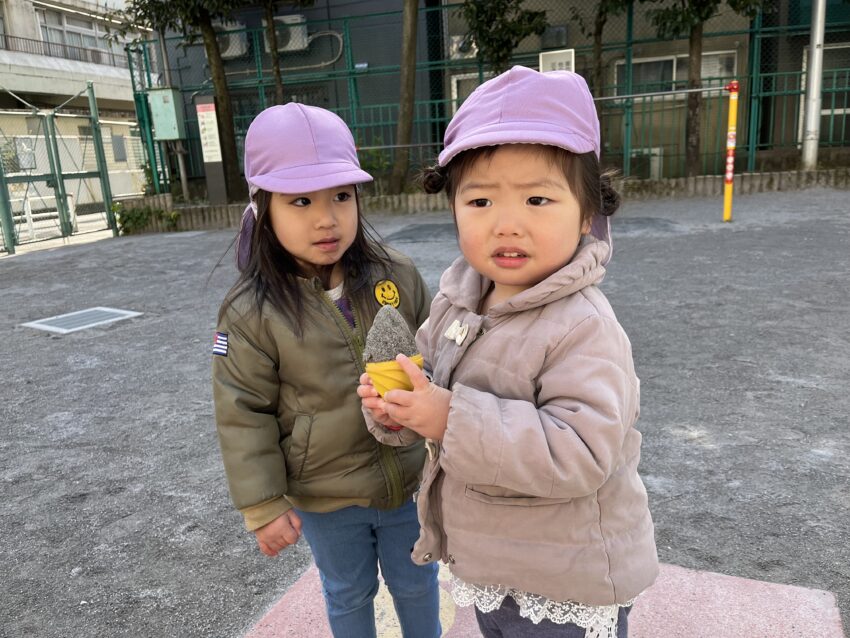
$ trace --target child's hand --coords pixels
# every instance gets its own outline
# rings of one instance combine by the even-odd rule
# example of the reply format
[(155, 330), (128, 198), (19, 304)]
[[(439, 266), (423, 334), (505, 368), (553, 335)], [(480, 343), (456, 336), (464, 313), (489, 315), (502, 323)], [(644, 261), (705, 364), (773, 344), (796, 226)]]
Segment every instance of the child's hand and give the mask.
[(254, 531), (260, 551), (267, 556), (274, 557), (284, 548), (297, 542), (301, 534), (302, 523), (300, 518), (293, 508), (264, 526)]
[(400, 354), (395, 358), (409, 377), (413, 385), (413, 391), (391, 390), (384, 395), (382, 408), (392, 421), (413, 430), (424, 437), (441, 441), (445, 433), (452, 392), (440, 387), (429, 381), (422, 370), (405, 356)]
[(367, 373), (363, 373), (359, 379), (360, 384), (357, 389), (357, 393), (361, 398), (361, 402), (364, 408), (368, 410), (373, 420), (390, 430), (397, 431), (403, 428), (389, 417), (384, 409), (385, 403), (374, 387)]

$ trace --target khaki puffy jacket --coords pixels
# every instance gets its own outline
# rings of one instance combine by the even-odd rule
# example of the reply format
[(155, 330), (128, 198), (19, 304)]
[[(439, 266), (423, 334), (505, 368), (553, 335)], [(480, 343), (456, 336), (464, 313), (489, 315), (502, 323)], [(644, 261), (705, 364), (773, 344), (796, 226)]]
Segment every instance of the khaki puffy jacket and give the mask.
[[(422, 532), (411, 556), (419, 564), (442, 558), (456, 576), (469, 583), (509, 586), (556, 600), (596, 605), (626, 603), (654, 582), (658, 569), (654, 535), (645, 489), (638, 475), (641, 435), (633, 426), (639, 414), (639, 382), (634, 371), (630, 343), (603, 294), (595, 286), (605, 274), (602, 263), (609, 250), (607, 244), (586, 239), (571, 262), (544, 281), (479, 315), (476, 307), (490, 284), (460, 258), (444, 273), (427, 322), (416, 337), (436, 384), (453, 390), (447, 427), (442, 444), (427, 441), (430, 453), (417, 501)], [(393, 433), (370, 421), (369, 428), (376, 437), (389, 443), (406, 444), (417, 437), (409, 430)], [(467, 328), (462, 340), (450, 328), (454, 321)]]
[[(356, 327), (352, 329), (337, 307), (324, 292), (318, 279), (302, 281), (306, 316), (302, 341), (295, 336), (290, 322), (267, 302), (258, 316), (250, 294), (241, 295), (225, 313), (216, 330), (227, 335), (227, 356), (213, 355), (212, 371), (217, 429), (232, 500), (244, 516), (247, 529), (258, 529), (294, 506), (308, 511), (329, 512), (353, 504), (387, 509), (402, 505), (418, 486), (425, 455), (422, 440), (400, 448), (378, 443), (366, 430), (356, 389), (363, 368), (362, 351), (368, 330), (380, 306), (376, 296), (392, 297), (391, 288), (373, 281), (369, 304), (354, 305)], [(399, 310), (414, 331), (426, 319), (430, 300), (425, 283), (409, 259), (391, 250), (394, 262), (389, 279), (398, 288)]]

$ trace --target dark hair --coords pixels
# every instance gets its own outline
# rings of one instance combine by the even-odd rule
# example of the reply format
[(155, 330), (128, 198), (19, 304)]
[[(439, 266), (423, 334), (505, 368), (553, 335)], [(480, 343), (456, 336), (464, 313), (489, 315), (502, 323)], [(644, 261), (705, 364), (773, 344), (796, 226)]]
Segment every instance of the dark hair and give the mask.
[[(291, 320), (294, 331), (300, 338), (303, 333), (304, 305), (303, 292), (297, 278), (305, 276), (294, 257), (280, 243), (271, 225), (270, 205), (273, 194), (263, 190), (258, 190), (255, 199), (257, 206), (257, 218), (254, 224), (250, 244), (250, 255), (236, 282), (226, 296), (219, 313), (219, 320), (240, 295), (253, 292), (258, 313), (266, 301)], [(358, 193), (355, 188), (358, 222), (354, 241), (341, 258), (345, 294), (352, 298), (352, 303), (370, 299), (371, 290), (368, 286), (377, 270), (385, 277), (389, 276), (392, 262), (377, 233), (362, 216)], [(325, 288), (329, 287), (330, 278), (334, 265), (318, 268), (316, 273)]]
[[(608, 170), (601, 172), (598, 158), (594, 152), (576, 154), (561, 148), (549, 145), (529, 145), (529, 147), (560, 168), (580, 206), (582, 222), (590, 220), (597, 214), (608, 216), (613, 215), (619, 207), (621, 199), (612, 182), (612, 178), (616, 176), (616, 171)], [(433, 194), (445, 190), (452, 208), (457, 188), (462, 178), (479, 159), (489, 159), (500, 146), (487, 146), (464, 151), (453, 158), (446, 167), (434, 166), (424, 169), (421, 179), (422, 186), (427, 193)]]

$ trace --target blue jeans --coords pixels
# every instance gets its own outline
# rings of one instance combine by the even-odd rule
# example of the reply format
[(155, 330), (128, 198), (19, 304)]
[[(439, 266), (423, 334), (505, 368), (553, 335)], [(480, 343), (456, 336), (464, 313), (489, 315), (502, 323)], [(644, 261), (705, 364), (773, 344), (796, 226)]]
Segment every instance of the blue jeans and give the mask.
[(354, 506), (328, 513), (311, 513), (298, 510), (303, 522), (302, 531), (311, 548), (315, 562), (320, 573), (330, 626), (335, 638), (376, 638), (376, 629), (373, 600), (378, 591), (378, 565), (393, 600), (404, 638), (436, 638), (440, 637), (438, 567), (436, 563), (421, 567), (413, 563), (409, 554), (420, 533), (415, 504), (411, 501), (395, 510), (382, 510)]

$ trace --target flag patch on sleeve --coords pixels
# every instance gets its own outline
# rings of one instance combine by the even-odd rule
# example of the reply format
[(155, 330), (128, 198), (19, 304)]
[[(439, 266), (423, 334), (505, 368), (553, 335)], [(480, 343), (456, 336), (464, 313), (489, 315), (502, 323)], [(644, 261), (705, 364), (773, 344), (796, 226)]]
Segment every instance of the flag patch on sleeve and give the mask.
[(213, 355), (227, 356), (228, 352), (228, 334), (223, 332), (216, 332), (212, 351)]

